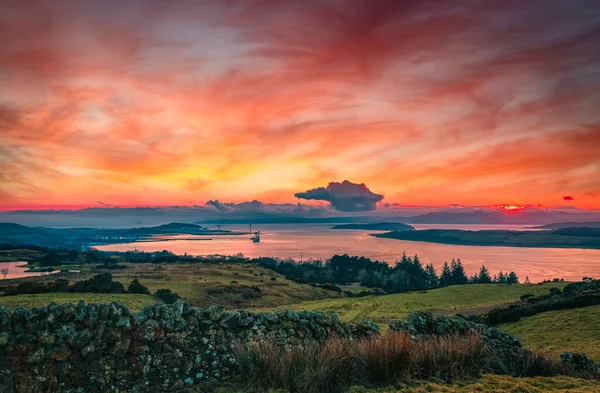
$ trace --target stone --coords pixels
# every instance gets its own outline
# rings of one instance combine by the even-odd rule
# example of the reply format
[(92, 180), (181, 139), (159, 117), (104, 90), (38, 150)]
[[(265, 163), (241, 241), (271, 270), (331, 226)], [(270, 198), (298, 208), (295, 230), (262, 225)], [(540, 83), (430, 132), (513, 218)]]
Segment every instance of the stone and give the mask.
[(207, 316), (211, 321), (218, 322), (223, 314), (224, 310), (224, 306), (211, 306), (204, 311), (207, 315)]

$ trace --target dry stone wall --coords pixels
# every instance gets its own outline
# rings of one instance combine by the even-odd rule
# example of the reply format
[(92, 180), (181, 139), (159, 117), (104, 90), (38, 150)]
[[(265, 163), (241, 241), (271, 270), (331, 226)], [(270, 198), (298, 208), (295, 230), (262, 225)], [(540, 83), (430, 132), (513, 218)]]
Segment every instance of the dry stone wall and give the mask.
[(171, 390), (211, 379), (227, 379), (234, 371), (232, 352), (236, 345), (250, 342), (271, 341), (283, 346), (292, 346), (319, 343), (334, 336), (350, 340), (378, 333), (378, 326), (368, 323), (352, 326), (340, 322), (337, 316), (318, 312), (295, 312), (291, 310), (254, 314), (244, 310), (229, 312), (218, 306), (201, 309), (180, 302), (170, 305), (153, 305), (135, 313), (120, 304), (80, 304), (67, 304), (27, 309), (19, 307), (12, 312), (7, 308), (0, 308), (0, 391), (101, 392), (142, 392)]

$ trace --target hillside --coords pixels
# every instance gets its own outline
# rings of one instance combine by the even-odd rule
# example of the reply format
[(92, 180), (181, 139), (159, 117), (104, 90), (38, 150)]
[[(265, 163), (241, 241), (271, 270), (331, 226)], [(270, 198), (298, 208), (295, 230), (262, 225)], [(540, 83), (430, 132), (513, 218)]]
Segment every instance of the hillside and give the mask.
[(557, 357), (564, 351), (579, 353), (584, 353), (597, 362), (600, 361), (600, 347), (598, 343), (600, 339), (600, 305), (579, 308), (545, 312), (531, 317), (523, 318), (517, 322), (499, 325), (499, 329), (520, 339), (524, 347), (543, 351)]
[(562, 288), (567, 284), (563, 282), (560, 283), (530, 284), (516, 284), (512, 285), (500, 284), (483, 284), (459, 285), (419, 292), (400, 293), (381, 296), (370, 296), (359, 298), (342, 298), (305, 302), (292, 305), (295, 310), (319, 310), (337, 313), (342, 321), (355, 323), (364, 318), (369, 318), (380, 324), (385, 324), (392, 320), (402, 319), (412, 311), (428, 311), (438, 314), (450, 315), (455, 314), (479, 314), (495, 307), (518, 301), (520, 296), (526, 294), (542, 295), (547, 293), (551, 287)]

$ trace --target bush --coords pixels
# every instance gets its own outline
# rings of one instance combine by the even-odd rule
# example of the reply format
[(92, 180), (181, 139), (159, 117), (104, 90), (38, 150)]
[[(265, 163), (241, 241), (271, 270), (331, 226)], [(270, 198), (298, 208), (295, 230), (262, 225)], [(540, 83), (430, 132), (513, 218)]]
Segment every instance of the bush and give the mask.
[(339, 287), (333, 284), (327, 283), (325, 283), (320, 285), (321, 288), (327, 290), (339, 293), (343, 292), (341, 291), (343, 290)]
[(567, 284), (562, 291), (558, 288), (551, 288), (548, 294), (536, 297), (522, 296), (521, 303), (510, 305), (508, 307), (492, 309), (486, 314), (474, 318), (475, 320), (494, 325), (509, 322), (515, 322), (524, 317), (532, 316), (536, 314), (548, 311), (576, 308), (596, 305), (600, 304), (600, 281), (595, 280)]
[(93, 293), (125, 293), (125, 288), (121, 283), (113, 281), (111, 273), (102, 273), (95, 276), (87, 280), (83, 280), (75, 283), (70, 289), (70, 292)]
[(145, 294), (149, 295), (150, 293), (147, 287), (146, 287), (140, 283), (138, 279), (134, 279), (130, 284), (128, 287), (127, 292), (131, 294)]
[(162, 300), (163, 300), (164, 303), (169, 304), (173, 304), (173, 303), (182, 298), (176, 293), (172, 293), (170, 289), (158, 289), (154, 295), (154, 296)]
[(534, 295), (532, 294), (525, 294), (520, 296), (520, 300), (524, 301), (524, 300), (534, 297)]

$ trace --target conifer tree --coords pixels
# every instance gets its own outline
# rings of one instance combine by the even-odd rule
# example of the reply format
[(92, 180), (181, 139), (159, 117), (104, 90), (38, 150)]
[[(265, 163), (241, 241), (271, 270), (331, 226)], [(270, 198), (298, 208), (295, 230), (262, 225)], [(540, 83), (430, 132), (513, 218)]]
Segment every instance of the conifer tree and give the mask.
[(492, 282), (488, 269), (484, 266), (486, 265), (482, 265), (480, 270), (478, 279), (478, 283), (487, 284), (491, 283)]
[(432, 264), (428, 264), (425, 268), (426, 274), (426, 282), (427, 288), (436, 288), (439, 284), (439, 279), (437, 275), (434, 267)]
[(452, 284), (458, 284), (456, 285), (467, 284), (468, 282), (468, 278), (466, 274), (460, 258), (455, 261), (453, 259), (453, 264), (454, 266), (451, 265), (452, 273)]
[(442, 273), (441, 273), (439, 282), (440, 286), (447, 286), (452, 285), (452, 273), (450, 268), (447, 262), (444, 262), (443, 268), (442, 269)]

